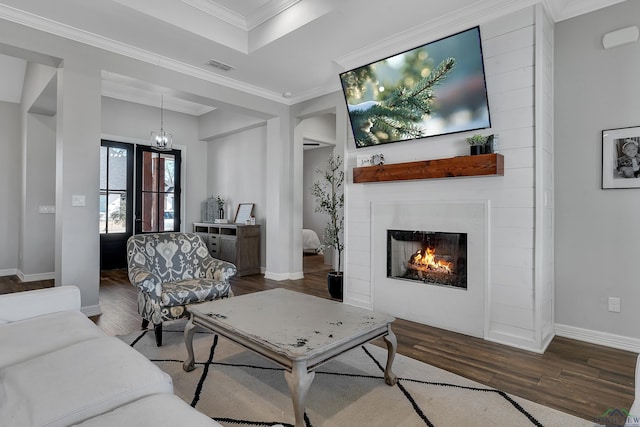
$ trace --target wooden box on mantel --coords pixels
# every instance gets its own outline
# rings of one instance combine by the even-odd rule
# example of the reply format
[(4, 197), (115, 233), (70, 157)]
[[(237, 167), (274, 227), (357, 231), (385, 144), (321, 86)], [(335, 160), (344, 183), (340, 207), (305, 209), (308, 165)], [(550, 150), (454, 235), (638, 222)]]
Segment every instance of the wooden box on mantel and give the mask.
[(470, 156), (462, 156), (450, 158), (430, 160), (362, 167), (353, 168), (353, 183), (359, 183), (425, 179), (449, 178), (460, 177), (483, 176), (504, 176), (504, 155), (494, 153)]

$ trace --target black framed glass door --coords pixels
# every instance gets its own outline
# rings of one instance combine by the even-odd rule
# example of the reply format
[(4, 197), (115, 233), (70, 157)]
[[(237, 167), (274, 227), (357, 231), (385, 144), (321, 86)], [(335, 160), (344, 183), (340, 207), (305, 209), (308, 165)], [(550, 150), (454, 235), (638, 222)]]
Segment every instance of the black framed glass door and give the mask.
[(181, 214), (180, 204), (181, 190), (180, 180), (181, 170), (181, 150), (172, 150), (162, 151), (156, 150), (151, 147), (138, 145), (136, 149), (136, 197), (135, 234), (155, 232), (179, 231)]
[(123, 143), (112, 141), (102, 140), (100, 150), (99, 230), (100, 236), (100, 268), (105, 269), (126, 268), (126, 241), (132, 234), (133, 181), (134, 149), (132, 144)]

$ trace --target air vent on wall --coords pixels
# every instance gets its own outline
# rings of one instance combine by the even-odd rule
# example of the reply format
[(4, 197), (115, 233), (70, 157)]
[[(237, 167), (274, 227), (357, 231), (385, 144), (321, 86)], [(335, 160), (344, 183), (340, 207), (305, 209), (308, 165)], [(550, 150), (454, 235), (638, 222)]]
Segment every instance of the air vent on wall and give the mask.
[(208, 61), (208, 64), (223, 71), (228, 71), (233, 69), (234, 67), (230, 65), (221, 62), (213, 59), (212, 59)]

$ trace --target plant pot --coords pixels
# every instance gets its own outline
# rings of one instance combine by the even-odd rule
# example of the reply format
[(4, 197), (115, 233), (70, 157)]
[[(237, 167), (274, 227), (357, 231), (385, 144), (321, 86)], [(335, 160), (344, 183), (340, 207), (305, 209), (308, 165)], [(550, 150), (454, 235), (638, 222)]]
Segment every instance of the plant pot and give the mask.
[(493, 147), (493, 137), (490, 137), (485, 144), (481, 146), (482, 148), (482, 154), (491, 154), (494, 152)]
[(478, 155), (484, 153), (482, 152), (483, 146), (481, 145), (474, 145), (470, 146), (470, 155)]
[(343, 272), (330, 271), (327, 276), (328, 290), (332, 298), (341, 299), (343, 298)]

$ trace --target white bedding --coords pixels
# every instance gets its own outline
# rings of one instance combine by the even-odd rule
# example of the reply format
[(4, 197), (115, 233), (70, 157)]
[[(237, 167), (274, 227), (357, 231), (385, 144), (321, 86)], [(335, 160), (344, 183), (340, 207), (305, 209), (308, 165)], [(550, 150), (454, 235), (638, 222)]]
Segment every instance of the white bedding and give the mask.
[(308, 229), (303, 229), (303, 250), (308, 251), (321, 252), (321, 243), (316, 232), (312, 230)]

